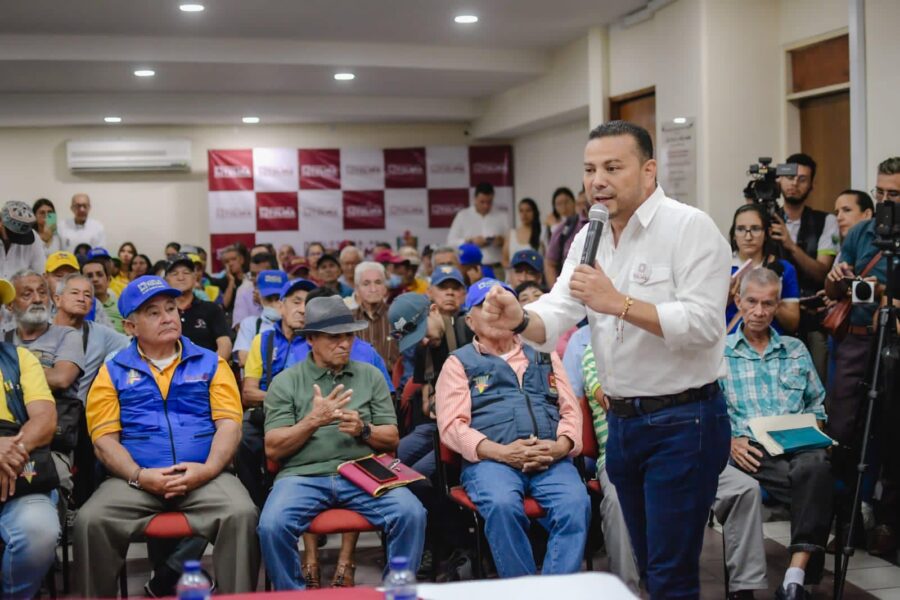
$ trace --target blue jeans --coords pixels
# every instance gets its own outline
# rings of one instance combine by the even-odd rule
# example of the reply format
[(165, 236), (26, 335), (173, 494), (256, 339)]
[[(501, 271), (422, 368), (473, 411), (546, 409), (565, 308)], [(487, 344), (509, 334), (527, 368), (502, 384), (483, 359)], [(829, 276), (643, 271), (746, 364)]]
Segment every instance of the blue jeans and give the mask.
[(260, 516), (258, 528), (262, 553), (266, 568), (276, 590), (304, 589), (298, 546), (299, 537), (307, 530), (313, 518), (328, 508), (345, 508), (359, 513), (386, 533), (388, 558), (399, 556), (408, 556), (413, 573), (418, 570), (424, 544), (426, 517), (426, 511), (410, 491), (404, 488), (394, 489), (375, 499), (340, 475), (314, 477), (302, 476), (286, 476), (276, 481)]
[(526, 494), (532, 496), (548, 513), (540, 523), (550, 532), (542, 574), (565, 574), (578, 572), (582, 561), (590, 517), (590, 502), (584, 485), (570, 458), (553, 464), (547, 471), (533, 474), (526, 474), (507, 465), (492, 461), (483, 461), (464, 466), (461, 478), (462, 484), (485, 521), (485, 532), (499, 575), (504, 578), (536, 574), (536, 567), (528, 535), (529, 521), (524, 512), (523, 499)]
[(431, 422), (418, 425), (400, 440), (397, 451), (397, 455), (404, 463), (423, 475), (430, 478), (435, 472), (436, 468), (433, 435), (437, 428), (436, 423)]
[(617, 491), (641, 575), (652, 598), (699, 598), (699, 562), (705, 525), (715, 497), (720, 473), (726, 465), (730, 449), (730, 423), (722, 393), (718, 390), (714, 396), (702, 401), (665, 409), (650, 414), (627, 418), (617, 417), (611, 410), (608, 414), (607, 473)]
[(2, 561), (2, 595), (6, 598), (32, 598), (37, 592), (45, 575), (52, 565), (56, 556), (55, 550), (60, 533), (59, 517), (57, 510), (58, 495), (55, 490), (49, 494), (37, 493), (12, 498), (0, 507), (0, 536), (6, 545)]

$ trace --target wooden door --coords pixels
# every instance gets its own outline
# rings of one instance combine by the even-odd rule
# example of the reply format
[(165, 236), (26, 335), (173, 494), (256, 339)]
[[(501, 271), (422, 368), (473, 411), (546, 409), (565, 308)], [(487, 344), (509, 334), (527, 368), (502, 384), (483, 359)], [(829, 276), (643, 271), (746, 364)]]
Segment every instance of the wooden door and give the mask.
[(629, 94), (610, 98), (610, 120), (624, 120), (641, 126), (649, 132), (654, 144), (654, 151), (656, 146), (655, 88), (648, 88)]
[(811, 156), (817, 162), (817, 172), (813, 189), (807, 202), (809, 206), (830, 212), (834, 211), (834, 201), (841, 191), (850, 187), (851, 180), (849, 91), (843, 91), (838, 93), (806, 99), (799, 104), (800, 114), (801, 144), (802, 152)]

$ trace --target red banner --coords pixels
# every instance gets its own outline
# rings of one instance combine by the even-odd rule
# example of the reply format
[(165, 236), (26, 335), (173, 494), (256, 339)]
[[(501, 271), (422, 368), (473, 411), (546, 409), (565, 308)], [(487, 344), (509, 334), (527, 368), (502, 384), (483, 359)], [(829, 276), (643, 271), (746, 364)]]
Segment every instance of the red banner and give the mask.
[(513, 177), (512, 156), (509, 147), (499, 146), (473, 146), (469, 148), (470, 174), (470, 184), (473, 188), (484, 181), (495, 186), (512, 186)]
[(318, 149), (306, 150), (300, 149), (299, 153), (300, 189), (341, 189), (341, 174), (340, 149)]
[(389, 189), (410, 188), (427, 188), (425, 148), (412, 148), (410, 149), (384, 149), (385, 177), (385, 187)]
[(456, 213), (469, 206), (469, 190), (465, 188), (460, 189), (428, 189), (428, 195), (429, 217), (429, 228), (447, 228), (451, 226)]
[(385, 229), (385, 211), (384, 190), (375, 191), (343, 191), (343, 226), (345, 230), (364, 229)]
[(210, 191), (254, 190), (253, 155), (252, 150), (210, 150), (208, 154), (208, 183)]
[(299, 229), (298, 208), (298, 197), (296, 192), (269, 192), (263, 193), (257, 192), (256, 197), (257, 221), (257, 230), (264, 231), (292, 231)]

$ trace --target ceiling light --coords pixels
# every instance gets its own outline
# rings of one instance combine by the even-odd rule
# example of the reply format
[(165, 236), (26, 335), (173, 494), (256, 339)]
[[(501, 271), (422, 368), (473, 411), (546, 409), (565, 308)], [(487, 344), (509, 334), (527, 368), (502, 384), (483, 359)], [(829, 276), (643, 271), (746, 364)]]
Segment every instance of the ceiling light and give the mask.
[(186, 3), (179, 6), (180, 10), (184, 12), (201, 12), (205, 10), (204, 5), (196, 3)]
[(152, 77), (156, 74), (154, 70), (148, 69), (141, 69), (133, 71), (136, 77)]
[(687, 123), (687, 118), (683, 117), (677, 117), (672, 120), (676, 124), (683, 124)]
[(106, 123), (120, 123), (122, 122), (122, 118), (117, 116), (108, 116), (103, 118)]
[(246, 124), (256, 124), (260, 122), (260, 118), (256, 116), (246, 116), (242, 118), (242, 122)]
[(334, 79), (340, 81), (349, 81), (355, 79), (355, 74), (347, 72), (343, 72), (341, 73), (337, 73), (334, 75)]
[(459, 24), (473, 24), (478, 22), (478, 17), (474, 15), (459, 15), (454, 18), (455, 22)]

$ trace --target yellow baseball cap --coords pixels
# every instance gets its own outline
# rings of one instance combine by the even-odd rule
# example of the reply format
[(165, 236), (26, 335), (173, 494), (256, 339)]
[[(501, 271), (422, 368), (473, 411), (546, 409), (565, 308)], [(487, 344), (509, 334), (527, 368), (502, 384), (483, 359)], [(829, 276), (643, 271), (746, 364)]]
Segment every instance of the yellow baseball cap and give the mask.
[(7, 280), (0, 278), (0, 304), (5, 305), (9, 304), (15, 299), (16, 293), (14, 286)]
[(74, 254), (63, 251), (59, 251), (49, 255), (45, 264), (45, 272), (52, 273), (61, 267), (65, 266), (69, 266), (73, 268), (77, 271), (80, 271), (80, 266), (77, 259)]
[(200, 264), (203, 262), (199, 255), (195, 253), (188, 253), (187, 255), (188, 257), (195, 265)]

